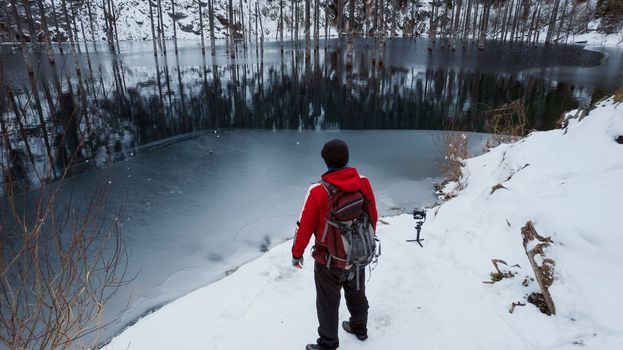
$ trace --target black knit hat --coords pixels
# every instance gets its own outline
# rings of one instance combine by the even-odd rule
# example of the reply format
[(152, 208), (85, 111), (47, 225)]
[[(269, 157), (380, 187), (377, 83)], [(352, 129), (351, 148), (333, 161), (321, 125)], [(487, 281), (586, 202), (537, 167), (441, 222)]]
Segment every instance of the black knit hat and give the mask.
[(325, 162), (328, 167), (337, 169), (344, 168), (348, 164), (349, 158), (349, 152), (347, 144), (343, 141), (338, 139), (333, 139), (325, 144), (321, 152), (321, 155)]

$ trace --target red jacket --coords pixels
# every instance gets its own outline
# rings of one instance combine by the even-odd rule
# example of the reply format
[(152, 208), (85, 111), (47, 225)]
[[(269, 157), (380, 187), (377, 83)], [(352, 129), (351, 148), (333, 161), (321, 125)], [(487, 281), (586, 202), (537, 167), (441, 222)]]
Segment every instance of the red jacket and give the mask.
[[(292, 250), (293, 257), (302, 257), (313, 233), (316, 238), (315, 248), (312, 255), (317, 262), (322, 264), (326, 264), (326, 258), (327, 248), (323, 246), (319, 243), (322, 229), (325, 225), (326, 216), (329, 211), (329, 197), (327, 192), (320, 183), (313, 185), (309, 188), (305, 202), (299, 221), (297, 231), (295, 235)], [(362, 176), (360, 176), (355, 168), (351, 167), (327, 173), (322, 176), (323, 180), (334, 185), (344, 192), (352, 192), (360, 190), (364, 196), (369, 202), (369, 215), (375, 231), (378, 218), (375, 199), (369, 180)]]

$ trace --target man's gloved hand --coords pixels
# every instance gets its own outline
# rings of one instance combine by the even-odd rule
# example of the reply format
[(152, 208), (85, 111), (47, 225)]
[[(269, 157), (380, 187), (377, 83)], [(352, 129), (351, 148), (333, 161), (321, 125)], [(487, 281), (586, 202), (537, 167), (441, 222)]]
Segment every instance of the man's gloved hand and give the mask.
[(303, 267), (303, 263), (304, 259), (303, 256), (299, 257), (294, 257), (293, 255), (292, 262), (293, 267), (294, 267), (298, 269), (302, 269)]

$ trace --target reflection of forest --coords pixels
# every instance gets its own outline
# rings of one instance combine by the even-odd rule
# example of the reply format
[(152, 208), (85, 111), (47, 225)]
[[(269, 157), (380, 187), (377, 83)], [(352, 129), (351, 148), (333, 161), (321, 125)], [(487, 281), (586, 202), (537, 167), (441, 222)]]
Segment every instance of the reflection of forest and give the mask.
[[(581, 91), (568, 84), (554, 84), (527, 74), (516, 75), (494, 74), (450, 69), (378, 67), (360, 59), (352, 71), (347, 69), (342, 55), (332, 51), (315, 54), (309, 66), (305, 66), (303, 52), (285, 54), (280, 63), (267, 65), (263, 63), (220, 66), (182, 66), (156, 58), (155, 68), (129, 67), (113, 60), (112, 67), (89, 67), (83, 88), (74, 80), (65, 84), (64, 89), (46, 81), (59, 78), (40, 77), (41, 97), (58, 103), (41, 103), (44, 117), (40, 118), (37, 108), (26, 94), (2, 92), (2, 160), (12, 179), (26, 179), (25, 184), (38, 181), (43, 173), (51, 173), (50, 177), (57, 177), (69, 165), (72, 153), (76, 155), (74, 164), (93, 166), (121, 158), (138, 146), (190, 132), (222, 128), (298, 129), (305, 130), (342, 129), (442, 129), (451, 121), (458, 121), (466, 129), (483, 131), (482, 111), (520, 98), (527, 108), (532, 129), (552, 129), (561, 113), (575, 106), (579, 98), (590, 99), (592, 91)], [(77, 98), (79, 89), (85, 89), (88, 99)], [(53, 97), (54, 91), (63, 91), (59, 98)], [(55, 166), (49, 167), (49, 158)]]

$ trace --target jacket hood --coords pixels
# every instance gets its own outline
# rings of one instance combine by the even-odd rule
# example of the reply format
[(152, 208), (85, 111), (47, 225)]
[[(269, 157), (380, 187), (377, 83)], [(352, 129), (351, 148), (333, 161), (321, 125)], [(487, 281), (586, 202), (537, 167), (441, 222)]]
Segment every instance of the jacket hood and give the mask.
[(352, 167), (326, 173), (322, 177), (322, 179), (338, 187), (341, 191), (348, 192), (354, 192), (360, 190), (361, 184), (361, 178), (356, 169)]

